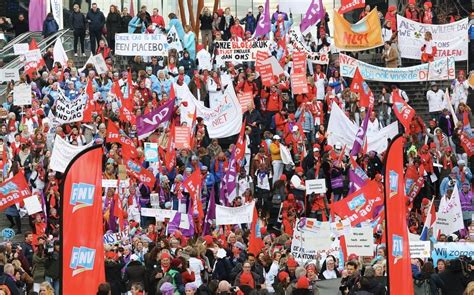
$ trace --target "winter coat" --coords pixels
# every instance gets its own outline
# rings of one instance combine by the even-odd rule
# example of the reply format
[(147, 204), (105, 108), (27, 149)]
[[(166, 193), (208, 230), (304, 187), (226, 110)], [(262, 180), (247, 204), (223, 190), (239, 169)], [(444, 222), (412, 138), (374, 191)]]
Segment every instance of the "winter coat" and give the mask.
[(455, 259), (450, 261), (450, 263), (445, 271), (439, 274), (440, 279), (442, 280), (444, 284), (441, 288), (443, 294), (458, 295), (462, 295), (467, 285), (469, 278), (463, 273), (461, 261), (459, 259)]
[(120, 32), (121, 22), (122, 21), (121, 16), (120, 14), (116, 12), (117, 13), (109, 13), (106, 20), (107, 36), (108, 34), (109, 38), (113, 37), (115, 34)]
[(94, 31), (101, 31), (105, 23), (105, 18), (103, 13), (97, 8), (98, 9), (94, 12), (92, 9), (88, 12), (86, 17), (89, 23), (89, 30)]
[(253, 34), (256, 28), (257, 21), (253, 15), (254, 14), (249, 15), (247, 14), (244, 19), (240, 21), (242, 23), (240, 24), (245, 24), (245, 32), (250, 32)]
[(137, 261), (132, 261), (126, 266), (125, 275), (127, 286), (127, 290), (130, 290), (132, 284), (138, 282), (145, 286), (146, 269), (144, 265), (141, 262)]
[(29, 25), (27, 21), (25, 20), (21, 21), (19, 21), (14, 25), (15, 35), (15, 36), (19, 36), (21, 34), (29, 31)]
[(80, 12), (72, 12), (70, 18), (70, 20), (71, 28), (76, 31), (85, 31), (86, 29), (86, 19), (84, 15)]
[(122, 269), (124, 265), (123, 261), (116, 262), (114, 261), (106, 261), (105, 264), (105, 269), (106, 281), (110, 284), (111, 288), (111, 294), (114, 295), (120, 295), (120, 294), (125, 292), (126, 291), (126, 287), (122, 279), (121, 274), (121, 269)]
[[(144, 23), (140, 17), (136, 16), (129, 21), (128, 26), (128, 33), (130, 34), (137, 33), (141, 33), (145, 32), (146, 28), (145, 24)], [(141, 27), (138, 26), (141, 25)]]
[(47, 258), (47, 257), (43, 255), (42, 257), (39, 256), (35, 253), (33, 256), (33, 278), (35, 283), (42, 283), (45, 279), (45, 272), (46, 270), (45, 265)]
[(203, 15), (201, 14), (199, 18), (201, 23), (200, 26), (200, 30), (212, 30), (212, 16), (210, 15)]
[(57, 252), (53, 252), (53, 253), (49, 255), (47, 260), (45, 264), (46, 269), (45, 274), (45, 276), (55, 279), (59, 279), (60, 264), (59, 259), (59, 253)]
[(59, 31), (59, 27), (53, 16), (48, 16), (43, 23), (43, 28), (42, 35), (45, 37), (47, 37)]

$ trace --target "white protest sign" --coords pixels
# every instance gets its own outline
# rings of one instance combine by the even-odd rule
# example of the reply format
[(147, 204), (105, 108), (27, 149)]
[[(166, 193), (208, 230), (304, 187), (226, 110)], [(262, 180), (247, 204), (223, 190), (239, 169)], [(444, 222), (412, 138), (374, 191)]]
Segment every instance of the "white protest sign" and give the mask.
[(62, 124), (83, 121), (83, 115), (87, 100), (87, 94), (82, 94), (78, 96), (78, 97), (71, 101), (68, 98), (67, 99), (61, 91), (55, 102), (56, 106), (56, 113), (55, 115), (57, 120)]
[(132, 34), (123, 33), (119, 34), (115, 34), (115, 55), (132, 56), (140, 55), (143, 56), (166, 56), (168, 52), (168, 44), (165, 35), (161, 34)]
[(105, 245), (114, 245), (119, 243), (128, 239), (128, 233), (123, 231), (122, 232), (112, 233), (108, 233), (104, 234), (103, 239), (104, 246)]
[(29, 44), (27, 43), (18, 43), (13, 45), (14, 53), (15, 55), (19, 55), (24, 54), (29, 51)]
[(441, 199), (438, 211), (436, 215), (436, 221), (433, 228), (433, 235), (437, 236), (439, 232), (444, 234), (449, 235), (459, 230), (464, 228), (463, 217), (458, 188), (455, 184), (450, 200), (443, 196)]
[(374, 248), (373, 229), (370, 227), (362, 227), (360, 228), (352, 228), (350, 233), (346, 237), (345, 242), (346, 240), (346, 247), (348, 255), (353, 253), (359, 256), (373, 256), (374, 252)]
[(24, 59), (24, 63), (34, 62), (38, 62), (42, 57), (41, 55), (41, 51), (38, 49), (34, 49), (28, 51), (23, 54), (22, 53), (21, 59)]
[(13, 104), (18, 106), (31, 105), (32, 101), (31, 85), (29, 84), (23, 83), (14, 87), (13, 94)]
[(431, 252), (434, 264), (436, 265), (438, 259), (451, 260), (457, 258), (461, 256), (474, 257), (474, 242), (436, 242), (433, 247), (433, 251)]
[(43, 211), (43, 209), (39, 200), (37, 196), (35, 195), (32, 196), (27, 198), (23, 199), (25, 206), (29, 216), (30, 215)]
[(414, 241), (410, 240), (409, 243), (410, 250), (410, 254), (411, 258), (427, 258), (431, 257), (431, 250), (430, 241)]
[(322, 47), (319, 52), (312, 52), (304, 43), (304, 39), (300, 31), (299, 27), (294, 27), (290, 29), (288, 36), (289, 36), (289, 44), (291, 47), (293, 52), (295, 51), (304, 52), (306, 53), (306, 57), (309, 62), (316, 64), (329, 64), (329, 51), (326, 47)]
[(145, 142), (144, 147), (144, 151), (145, 159), (146, 161), (155, 163), (158, 162), (158, 143)]
[(468, 56), (468, 28), (469, 30), (468, 17), (455, 22), (439, 25), (425, 24), (408, 19), (400, 15), (397, 15), (398, 43), (404, 45), (399, 47), (401, 57), (420, 60), (421, 58), (421, 48), (425, 42), (424, 39), (425, 32), (432, 32), (433, 42), (437, 49), (435, 59), (439, 58), (452, 56), (458, 61), (467, 60)]
[(216, 225), (230, 225), (250, 223), (252, 222), (253, 214), (254, 210), (255, 202), (254, 202), (238, 207), (227, 207), (219, 205), (216, 205)]
[(107, 72), (108, 70), (108, 68), (104, 58), (102, 54), (96, 54), (98, 55), (91, 56), (89, 59), (90, 61), (94, 66), (96, 70), (97, 74), (99, 74), (99, 75)]
[(165, 221), (165, 219), (167, 219), (172, 220), (177, 212), (176, 210), (171, 210), (156, 208), (141, 208), (141, 215), (143, 216), (156, 218), (157, 221)]
[(172, 27), (171, 27), (166, 37), (168, 45), (168, 50), (171, 49), (175, 49), (179, 52), (181, 52), (183, 51), (183, 47), (178, 35), (176, 28), (174, 26)]
[(15, 82), (20, 80), (18, 69), (0, 69), (0, 82), (8, 82), (12, 80), (15, 81)]
[(327, 189), (326, 187), (326, 183), (325, 179), (315, 179), (313, 180), (307, 180), (305, 181), (306, 189), (306, 193), (309, 194), (313, 193), (320, 194), (326, 193)]
[(54, 144), (49, 167), (51, 169), (59, 172), (64, 173), (69, 163), (78, 153), (87, 148), (91, 146), (94, 142), (93, 140), (88, 144), (84, 146), (78, 146), (72, 145), (63, 139), (57, 134), (54, 140)]
[(220, 57), (222, 61), (242, 62), (251, 61), (256, 61), (257, 51), (264, 50), (268, 50), (269, 44), (267, 40), (262, 40), (258, 41), (253, 40), (249, 41), (215, 41), (215, 49), (216, 54)]

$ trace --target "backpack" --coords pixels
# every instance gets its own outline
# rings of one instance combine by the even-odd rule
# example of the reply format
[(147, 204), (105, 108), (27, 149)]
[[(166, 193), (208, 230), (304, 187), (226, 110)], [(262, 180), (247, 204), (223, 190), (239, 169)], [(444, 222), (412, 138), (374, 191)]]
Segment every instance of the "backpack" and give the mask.
[(414, 294), (417, 295), (431, 295), (431, 292), (430, 279), (414, 279)]

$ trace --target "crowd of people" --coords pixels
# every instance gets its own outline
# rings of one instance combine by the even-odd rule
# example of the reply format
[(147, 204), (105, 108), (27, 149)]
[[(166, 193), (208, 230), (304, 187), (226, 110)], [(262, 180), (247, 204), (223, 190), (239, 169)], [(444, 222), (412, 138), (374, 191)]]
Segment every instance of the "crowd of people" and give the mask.
[[(113, 188), (103, 188), (104, 234), (121, 231), (123, 239), (104, 246), (106, 282), (98, 286), (98, 294), (296, 294), (321, 294), (326, 281), (339, 279), (336, 290), (342, 294), (387, 294), (387, 248), (382, 240), (383, 228), (376, 229), (374, 234), (375, 254), (363, 258), (351, 253), (343, 260), (330, 254), (321, 259), (304, 261), (294, 258), (291, 249), (292, 237), (299, 218), (305, 217), (325, 221), (332, 217), (331, 204), (346, 197), (350, 189), (348, 172), (358, 166), (369, 179), (383, 183), (384, 154), (362, 150), (354, 157), (350, 157), (342, 144), (329, 145), (327, 127), (333, 102), (337, 103), (353, 123), (360, 125), (368, 115), (367, 134), (376, 134), (384, 127), (397, 120), (392, 109), (392, 95), (397, 92), (407, 103), (414, 98), (394, 84), (373, 90), (375, 102), (372, 112), (359, 105), (359, 95), (350, 89), (350, 80), (340, 75), (337, 54), (332, 54), (329, 65), (308, 64), (307, 75), (308, 93), (293, 95), (289, 75), (276, 76), (270, 88), (263, 85), (254, 63), (215, 62), (215, 42), (225, 40), (251, 40), (264, 6), (259, 7), (255, 17), (252, 8), (241, 18), (233, 15), (230, 8), (214, 10), (204, 6), (199, 16), (200, 30), (183, 25), (174, 12), (165, 20), (156, 8), (141, 7), (136, 16), (112, 4), (106, 17), (94, 2), (85, 16), (76, 3), (69, 19), (74, 35), (73, 57), (64, 65), (54, 64), (53, 47), (43, 53), (44, 66), (30, 75), (21, 74), (21, 83), (31, 84), (32, 105), (19, 107), (13, 103), (14, 82), (7, 84), (10, 90), (0, 110), (0, 138), (4, 181), (22, 170), (32, 191), (41, 201), (45, 211), (25, 217), (23, 204), (12, 205), (4, 211), (12, 229), (25, 238), (23, 243), (6, 242), (0, 246), (0, 294), (59, 294), (60, 268), (59, 261), (61, 196), (59, 190), (64, 175), (49, 168), (56, 135), (77, 147), (92, 143), (104, 146), (103, 179), (119, 179), (122, 165), (131, 154), (120, 144), (107, 142), (107, 127), (115, 123), (139, 152), (132, 158), (154, 174), (153, 185), (147, 185), (128, 174), (129, 186), (118, 197), (125, 211), (126, 225), (112, 213), (118, 192)], [(473, 161), (461, 143), (461, 135), (473, 136), (470, 125), (472, 113), (467, 101), (469, 88), (465, 71), (459, 71), (449, 87), (451, 102), (436, 82), (432, 82), (424, 98), (429, 114), (429, 122), (417, 114), (403, 134), (406, 139), (404, 162), (408, 187), (422, 177), (425, 184), (407, 207), (406, 217), (411, 235), (421, 235), (431, 203), (438, 207), (442, 199), (450, 199), (454, 187), (458, 186), (465, 228), (449, 235), (432, 236), (433, 242), (474, 242), (472, 175)], [(211, 138), (203, 119), (198, 117), (192, 131), (190, 147), (176, 150), (174, 166), (168, 168), (171, 126), (181, 126), (178, 104), (169, 123), (164, 123), (145, 139), (138, 139), (136, 119), (164, 105), (174, 96), (174, 85), (185, 85), (206, 106), (210, 106), (209, 95), (223, 93), (225, 87), (234, 87), (237, 93), (252, 92), (252, 100), (243, 116), (245, 127), (245, 150), (236, 181), (238, 193), (229, 205), (224, 203), (221, 188), (233, 154), (237, 136), (223, 139)], [(256, 201), (261, 247), (257, 253), (249, 249), (250, 224), (217, 227), (214, 222), (207, 231), (197, 221), (193, 235), (185, 235), (180, 229), (169, 234), (166, 222), (140, 215), (141, 208), (152, 208), (154, 196), (159, 195), (159, 208), (189, 211), (189, 194), (182, 184), (197, 168), (201, 171), (202, 189), (200, 193), (204, 211), (209, 211), (212, 196), (216, 203), (234, 207)], [(414, 294), (474, 294), (474, 262), (471, 257), (462, 256), (451, 260), (412, 259)], [(132, 57), (124, 68), (114, 52), (115, 33), (156, 34), (167, 32), (172, 28), (176, 29), (184, 51), (170, 50), (168, 56)], [(391, 5), (385, 15), (380, 13), (385, 45), (381, 56), (387, 67), (402, 67), (398, 50), (396, 17), (397, 12), (412, 20), (429, 24), (439, 23), (430, 1), (410, 2), (403, 12)], [(72, 100), (86, 92), (88, 83), (92, 84), (94, 108), (91, 121), (57, 125), (54, 120), (58, 96)], [(292, 67), (291, 53), (278, 46), (279, 40), (284, 39), (293, 23), (292, 15), (277, 8), (271, 18), (270, 49), (288, 75)], [(314, 53), (325, 47), (331, 52), (330, 18), (327, 14), (317, 25), (316, 34), (303, 36), (306, 44)], [(85, 55), (86, 32), (92, 53), (103, 55), (109, 71), (99, 75), (91, 63), (79, 69), (75, 64), (78, 54)], [(326, 194), (306, 194), (305, 180), (326, 179)], [(158, 143), (160, 163), (154, 163), (145, 160), (144, 142)], [(48, 36), (59, 30), (53, 15), (49, 14), (44, 23), (43, 36)], [(436, 55), (428, 36), (424, 36), (427, 44), (422, 50), (427, 56), (426, 62), (432, 61)], [(295, 165), (283, 163), (281, 146), (289, 147)], [(130, 113), (124, 115), (119, 96), (132, 100)], [(222, 75), (230, 76), (232, 85), (223, 87)], [(30, 230), (22, 229), (22, 219), (29, 219)], [(359, 14), (362, 19), (372, 9), (368, 6)], [(21, 26), (14, 26), (17, 33), (23, 32)], [(397, 294), (396, 287), (391, 286), (391, 294)]]

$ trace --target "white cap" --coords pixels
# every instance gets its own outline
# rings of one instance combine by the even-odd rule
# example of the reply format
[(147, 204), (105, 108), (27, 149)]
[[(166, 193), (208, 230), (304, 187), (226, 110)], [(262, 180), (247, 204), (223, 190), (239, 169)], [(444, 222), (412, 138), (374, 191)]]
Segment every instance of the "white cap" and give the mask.
[(298, 131), (298, 126), (296, 125), (295, 124), (292, 128), (292, 132), (294, 132)]
[(278, 135), (274, 135), (273, 138), (274, 140), (278, 140), (282, 138)]

